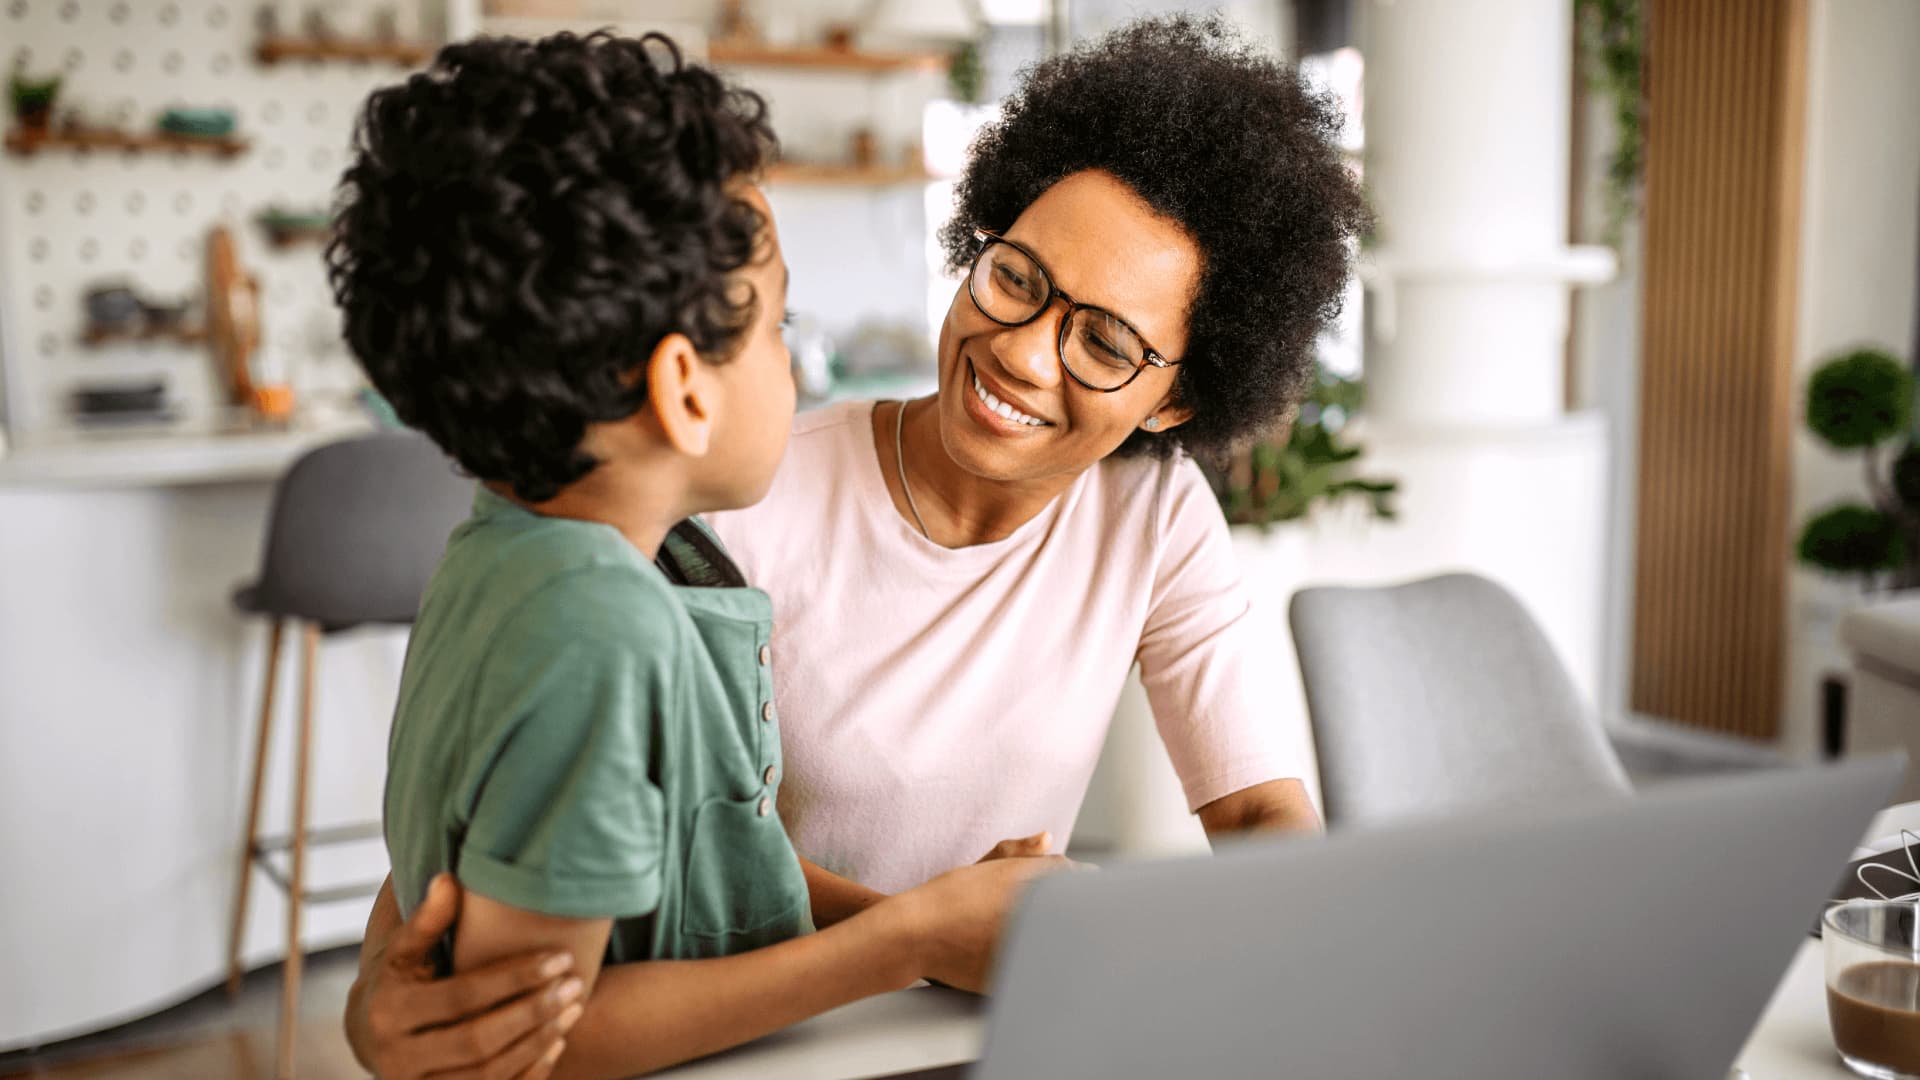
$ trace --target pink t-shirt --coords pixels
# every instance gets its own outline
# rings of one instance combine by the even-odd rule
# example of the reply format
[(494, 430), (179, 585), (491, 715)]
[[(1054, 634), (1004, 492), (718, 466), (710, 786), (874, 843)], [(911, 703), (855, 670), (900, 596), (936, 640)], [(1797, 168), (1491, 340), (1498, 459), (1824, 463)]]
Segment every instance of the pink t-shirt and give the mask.
[(799, 852), (828, 869), (891, 893), (978, 858), (1000, 840), (1052, 830), (1057, 851), (1071, 833), (1127, 673), (1137, 658), (1163, 740), (1193, 809), (1245, 787), (1289, 775), (1282, 733), (1260, 700), (1246, 628), (1248, 608), (1223, 515), (1192, 460), (1109, 459), (1086, 471), (1044, 511), (1004, 540), (953, 551), (933, 544), (897, 512), (884, 485), (872, 427), (873, 402), (856, 402), (801, 415), (769, 495), (755, 507), (708, 518), (750, 581), (771, 594), (774, 604), (773, 663), (786, 769), (780, 810)]

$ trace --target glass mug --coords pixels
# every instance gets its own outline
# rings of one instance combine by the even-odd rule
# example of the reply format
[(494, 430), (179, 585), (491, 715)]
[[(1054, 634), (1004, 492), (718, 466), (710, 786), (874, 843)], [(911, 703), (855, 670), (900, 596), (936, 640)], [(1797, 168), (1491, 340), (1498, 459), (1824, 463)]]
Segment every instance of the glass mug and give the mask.
[(1878, 1080), (1920, 1080), (1920, 901), (1851, 900), (1830, 907), (1822, 917), (1828, 1010), (1834, 1041), (1846, 1065), (1857, 1075)]

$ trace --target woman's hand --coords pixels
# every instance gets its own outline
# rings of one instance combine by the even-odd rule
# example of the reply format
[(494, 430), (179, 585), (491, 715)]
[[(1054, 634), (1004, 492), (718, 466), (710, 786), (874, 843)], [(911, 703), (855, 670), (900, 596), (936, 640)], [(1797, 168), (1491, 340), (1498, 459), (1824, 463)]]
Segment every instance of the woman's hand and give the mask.
[(999, 859), (1034, 857), (1045, 856), (1052, 840), (1050, 831), (1043, 831), (1024, 838), (1003, 840), (977, 862), (983, 863)]
[(565, 1048), (564, 1036), (582, 1013), (576, 1002), (585, 987), (570, 973), (573, 958), (565, 952), (528, 953), (445, 978), (435, 978), (431, 951), (458, 918), (461, 890), (449, 875), (439, 875), (431, 884), (426, 898), (410, 920), (393, 928), (382, 944), (373, 939), (382, 932), (382, 905), (392, 906), (391, 894), (383, 891), (369, 925), (370, 955), (363, 955), (361, 973), (347, 1000), (346, 1031), (357, 1060), (381, 1080), (416, 1080), (429, 1076), (456, 1080), (544, 1080)]
[(917, 926), (922, 952), (922, 975), (929, 980), (974, 993), (984, 993), (990, 980), (993, 961), (1008, 917), (1025, 886), (1036, 877), (1074, 865), (1062, 856), (990, 857), (949, 872), (886, 903), (902, 904)]

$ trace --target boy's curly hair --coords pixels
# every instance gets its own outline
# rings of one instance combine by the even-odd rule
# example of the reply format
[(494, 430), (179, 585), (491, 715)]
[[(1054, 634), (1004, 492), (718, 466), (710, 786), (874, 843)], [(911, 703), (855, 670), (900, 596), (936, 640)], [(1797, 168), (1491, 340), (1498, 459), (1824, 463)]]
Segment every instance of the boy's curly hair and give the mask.
[(663, 337), (678, 331), (711, 360), (728, 357), (757, 311), (757, 300), (730, 276), (755, 258), (766, 222), (734, 189), (737, 179), (758, 173), (776, 148), (763, 99), (683, 60), (677, 45), (659, 34), (638, 39), (561, 33), (539, 41), (483, 39), (446, 46), (430, 69), (370, 96), (357, 126), (354, 162), (345, 172), (327, 263), (350, 347), (403, 421), (424, 431), (477, 478), (505, 483), (524, 500), (543, 502), (596, 466), (580, 446), (588, 424), (629, 417), (645, 401), (646, 382), (634, 375)]
[(1166, 455), (1178, 447), (1209, 460), (1268, 430), (1290, 412), (1308, 388), (1315, 339), (1338, 315), (1357, 237), (1371, 223), (1364, 196), (1337, 145), (1343, 119), (1333, 98), (1313, 93), (1292, 68), (1252, 49), (1220, 19), (1180, 15), (1142, 20), (1028, 69), (996, 120), (976, 140), (956, 192), (957, 213), (940, 231), (950, 271), (963, 271), (975, 255), (974, 227), (1002, 233), (1049, 187), (1077, 171), (1104, 170), (1123, 181), (1157, 212), (1181, 224), (1203, 256), (1202, 279), (1190, 305), (1188, 342), (1177, 371), (1176, 400), (1195, 411), (1190, 422), (1160, 435), (1136, 431), (1116, 453)]

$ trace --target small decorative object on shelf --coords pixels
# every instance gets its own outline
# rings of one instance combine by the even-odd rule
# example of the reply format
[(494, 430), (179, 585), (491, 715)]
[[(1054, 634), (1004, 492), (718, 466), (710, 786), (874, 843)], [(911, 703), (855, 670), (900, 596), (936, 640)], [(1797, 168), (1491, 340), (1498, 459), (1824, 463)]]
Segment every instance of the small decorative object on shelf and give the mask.
[(861, 168), (871, 167), (877, 159), (876, 140), (874, 133), (870, 128), (863, 127), (853, 132), (850, 139), (850, 154), (853, 164)]
[(29, 78), (17, 64), (9, 82), (11, 107), (16, 121), (22, 129), (30, 131), (44, 131), (50, 127), (53, 108), (62, 84), (62, 78), (56, 75), (45, 79)]
[(283, 420), (291, 414), (294, 399), (289, 386), (257, 384), (252, 377), (251, 359), (261, 340), (258, 281), (240, 266), (231, 235), (225, 227), (216, 227), (209, 233), (206, 251), (206, 300), (208, 336), (217, 366), (228, 387), (231, 402), (252, 408), (259, 416), (271, 420)]
[(325, 210), (290, 210), (272, 204), (255, 219), (265, 232), (270, 243), (278, 249), (301, 243), (322, 243), (331, 237), (331, 217)]
[(723, 39), (742, 42), (758, 42), (762, 36), (761, 31), (746, 11), (744, 0), (723, 0), (719, 25), (719, 32), (717, 36)]
[(200, 328), (186, 325), (187, 304), (183, 302), (167, 302), (141, 296), (127, 285), (109, 282), (90, 289), (83, 299), (87, 322), (80, 339), (83, 344), (94, 347), (122, 343), (169, 342), (192, 345), (204, 339), (204, 335)]
[(223, 139), (231, 136), (237, 125), (237, 118), (232, 110), (213, 107), (178, 107), (165, 110), (161, 115), (158, 126), (161, 132), (184, 137), (208, 139)]
[(93, 381), (75, 384), (69, 391), (69, 409), (74, 421), (85, 424), (148, 422), (164, 422), (174, 418), (165, 380), (158, 378), (145, 378), (138, 380)]
[(398, 9), (390, 4), (374, 10), (370, 35), (362, 39), (350, 38), (339, 33), (321, 6), (307, 8), (300, 34), (289, 34), (282, 31), (276, 10), (270, 5), (262, 7), (255, 21), (260, 36), (255, 48), (255, 61), (267, 66), (298, 60), (313, 61), (384, 62), (410, 67), (422, 65), (433, 53), (432, 47), (422, 42), (404, 40), (401, 31)]

